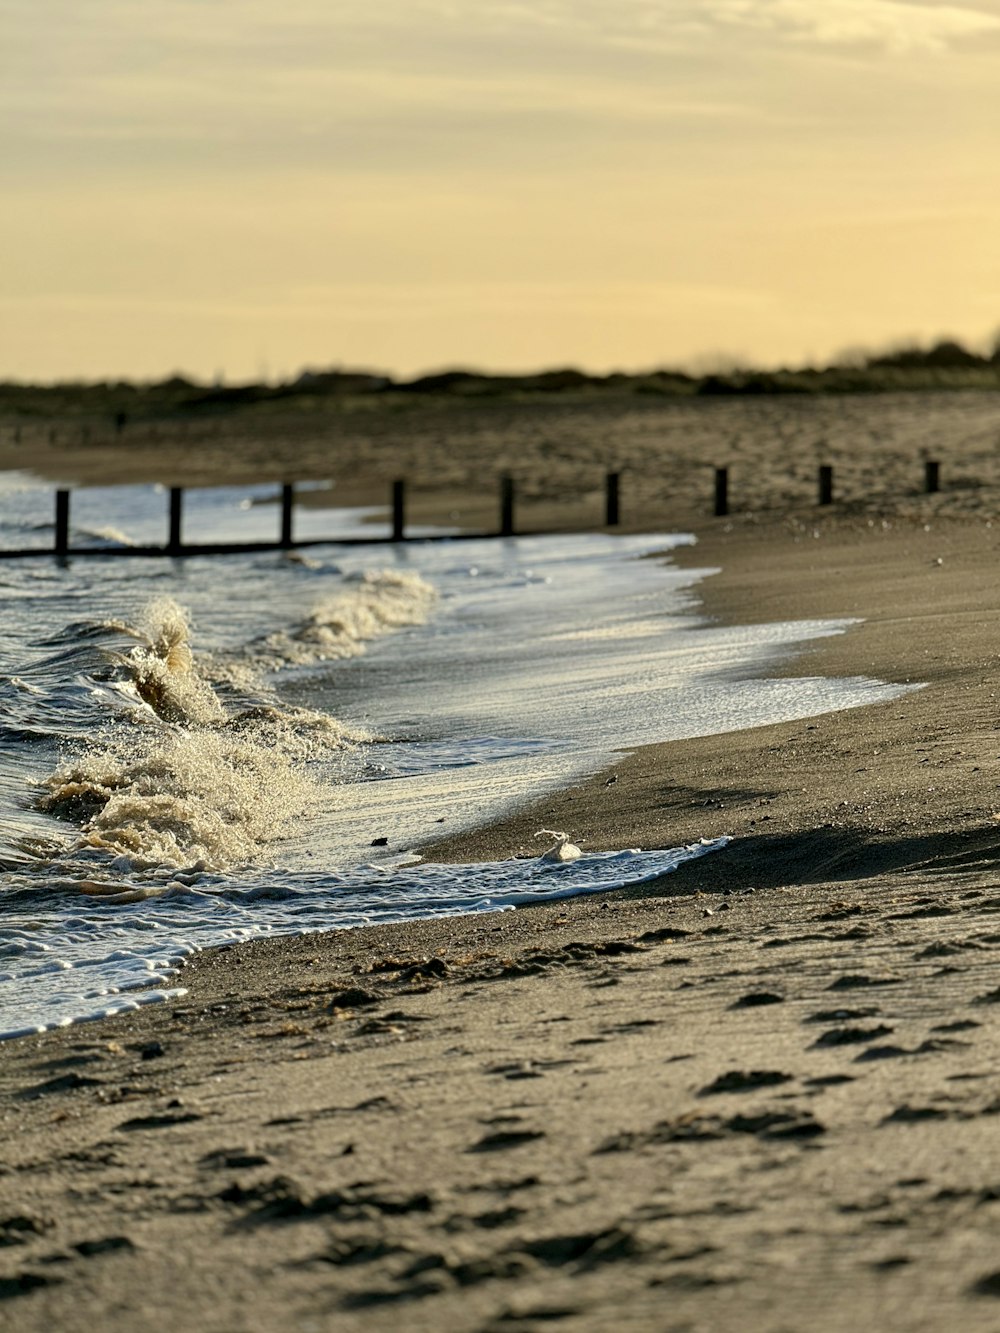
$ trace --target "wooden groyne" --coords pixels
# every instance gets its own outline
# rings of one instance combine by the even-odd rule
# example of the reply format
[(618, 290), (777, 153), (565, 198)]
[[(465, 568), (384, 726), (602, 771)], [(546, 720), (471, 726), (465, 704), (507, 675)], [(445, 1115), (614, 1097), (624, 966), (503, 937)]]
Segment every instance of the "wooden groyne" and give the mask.
[[(714, 505), (713, 512), (716, 517), (724, 517), (731, 513), (730, 497), (731, 493), (730, 480), (730, 468), (717, 466), (714, 470)], [(818, 485), (817, 502), (818, 506), (831, 506), (834, 502), (834, 470), (832, 465), (820, 464), (817, 471), (817, 481)], [(940, 492), (940, 462), (936, 460), (924, 460), (924, 490), (927, 494)]]
[[(391, 525), (389, 534), (373, 532), (371, 536), (338, 536), (334, 534), (298, 539), (294, 536), (295, 483), (283, 483), (280, 489), (277, 534), (274, 540), (196, 542), (185, 541), (183, 535), (185, 489), (181, 487), (169, 488), (166, 518), (167, 538), (164, 544), (126, 544), (110, 546), (71, 546), (72, 492), (61, 487), (54, 492), (54, 540), (51, 548), (40, 547), (0, 549), (0, 560), (54, 555), (60, 558), (88, 556), (115, 557), (189, 557), (289, 550), (318, 545), (342, 545), (365, 546), (412, 540), (427, 541), (454, 540), (456, 535), (473, 538), (509, 538), (515, 535), (515, 481), (508, 474), (500, 478), (499, 527), (495, 531), (430, 534), (406, 537), (406, 486), (403, 480), (393, 481), (390, 496)], [(619, 522), (619, 481), (617, 472), (606, 477), (605, 506), (606, 526), (616, 526)]]
[[(272, 540), (200, 542), (185, 542), (183, 534), (185, 489), (181, 487), (169, 488), (166, 516), (166, 541), (162, 544), (99, 546), (71, 546), (72, 492), (61, 487), (54, 492), (53, 547), (0, 548), (0, 560), (54, 555), (60, 558), (90, 556), (113, 557), (171, 557), (220, 555), (289, 550), (320, 545), (368, 546), (409, 541), (445, 541), (460, 535), (466, 538), (510, 538), (516, 535), (516, 482), (508, 473), (499, 478), (499, 525), (494, 531), (407, 535), (406, 482), (398, 479), (391, 484), (389, 531), (350, 537), (327, 535), (296, 539), (294, 532), (295, 483), (287, 482), (280, 486), (276, 537)], [(621, 524), (621, 475), (618, 471), (605, 474), (604, 495), (604, 526), (611, 529)], [(717, 518), (730, 514), (733, 491), (729, 467), (715, 467), (711, 509)], [(830, 464), (818, 465), (818, 506), (831, 506), (834, 502), (834, 470)], [(924, 460), (923, 491), (936, 494), (941, 488), (940, 463), (935, 460)]]

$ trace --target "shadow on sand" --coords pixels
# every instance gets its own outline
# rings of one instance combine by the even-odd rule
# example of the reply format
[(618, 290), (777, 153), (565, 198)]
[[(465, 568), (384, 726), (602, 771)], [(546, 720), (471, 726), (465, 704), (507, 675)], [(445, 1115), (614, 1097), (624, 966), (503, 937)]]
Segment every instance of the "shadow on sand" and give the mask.
[(819, 828), (810, 832), (787, 835), (758, 834), (734, 839), (728, 846), (713, 855), (683, 864), (668, 876), (628, 891), (631, 897), (690, 893), (695, 891), (724, 893), (747, 888), (765, 889), (799, 885), (858, 881), (891, 874), (957, 877), (995, 870), (1000, 863), (1000, 836), (995, 825), (953, 833), (916, 833), (904, 836), (886, 836), (855, 828)]

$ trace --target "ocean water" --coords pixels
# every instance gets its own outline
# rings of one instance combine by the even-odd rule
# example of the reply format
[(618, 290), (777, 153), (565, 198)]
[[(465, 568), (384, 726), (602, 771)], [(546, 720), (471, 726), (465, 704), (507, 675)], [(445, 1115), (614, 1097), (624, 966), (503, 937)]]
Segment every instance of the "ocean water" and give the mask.
[[(654, 878), (721, 843), (589, 853), (570, 861), (546, 860), (547, 834), (534, 855), (489, 865), (444, 866), (419, 860), (436, 837), (480, 826), (603, 768), (629, 747), (804, 717), (892, 697), (906, 690), (867, 679), (769, 678), (769, 667), (813, 639), (850, 630), (849, 621), (810, 621), (750, 627), (715, 627), (698, 616), (697, 585), (707, 571), (678, 570), (668, 559), (684, 535), (582, 535), (359, 548), (328, 543), (302, 552), (190, 558), (38, 558), (0, 563), (0, 650), (0, 1038), (93, 1018), (179, 993), (176, 966), (196, 948), (258, 936), (505, 908)], [(165, 496), (157, 487), (128, 487), (73, 494), (73, 543), (145, 543), (165, 540)], [(272, 488), (226, 488), (189, 496), (184, 536), (191, 541), (271, 538), (277, 521)], [(0, 477), (0, 547), (51, 543), (52, 492), (28, 475)], [(297, 533), (354, 535), (363, 514), (314, 511), (296, 514)]]

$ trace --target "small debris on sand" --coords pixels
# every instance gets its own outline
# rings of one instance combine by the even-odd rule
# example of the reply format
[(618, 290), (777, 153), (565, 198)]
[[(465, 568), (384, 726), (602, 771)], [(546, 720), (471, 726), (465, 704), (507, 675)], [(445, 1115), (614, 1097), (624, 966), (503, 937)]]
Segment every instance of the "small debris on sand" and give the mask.
[(542, 854), (539, 859), (544, 861), (563, 862), (575, 860), (582, 856), (581, 849), (571, 841), (567, 833), (543, 829), (533, 835), (537, 838), (545, 837), (555, 839), (554, 844)]

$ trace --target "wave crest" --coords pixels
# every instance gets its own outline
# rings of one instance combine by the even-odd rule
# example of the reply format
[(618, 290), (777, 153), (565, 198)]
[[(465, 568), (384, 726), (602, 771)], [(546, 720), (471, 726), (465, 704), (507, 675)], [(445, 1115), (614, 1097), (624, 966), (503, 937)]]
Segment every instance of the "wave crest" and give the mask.
[[(70, 855), (105, 853), (143, 871), (157, 866), (218, 871), (260, 860), (266, 844), (282, 837), (324, 795), (329, 798), (330, 761), (372, 738), (324, 713), (284, 705), (261, 680), (259, 671), (355, 655), (367, 642), (397, 627), (422, 622), (437, 594), (431, 585), (413, 574), (380, 571), (349, 580), (339, 593), (317, 605), (303, 622), (240, 651), (202, 657), (192, 650), (190, 618), (186, 610), (169, 596), (148, 604), (135, 626), (114, 620), (100, 627), (136, 641), (129, 651), (104, 651), (116, 679), (110, 692), (145, 704), (101, 720), (97, 738), (43, 780), (38, 809), (81, 826)], [(313, 760), (323, 760), (320, 777), (305, 768)], [(103, 695), (94, 688), (89, 695), (94, 703)]]
[(310, 665), (321, 661), (349, 658), (363, 653), (366, 644), (397, 628), (423, 623), (437, 597), (435, 588), (416, 574), (390, 570), (380, 570), (347, 577), (345, 589), (317, 604), (307, 618), (295, 627), (269, 635), (260, 646), (256, 658), (258, 664), (273, 669), (291, 665)]
[(322, 788), (301, 769), (302, 746), (281, 746), (276, 737), (221, 731), (174, 729), (156, 738), (138, 738), (134, 746), (112, 745), (91, 750), (60, 767), (44, 781), (48, 793), (39, 803), (42, 808), (61, 817), (84, 822), (76, 849), (97, 849), (126, 858), (139, 869), (160, 865), (218, 870), (256, 859), (265, 844), (277, 838), (318, 800)]

